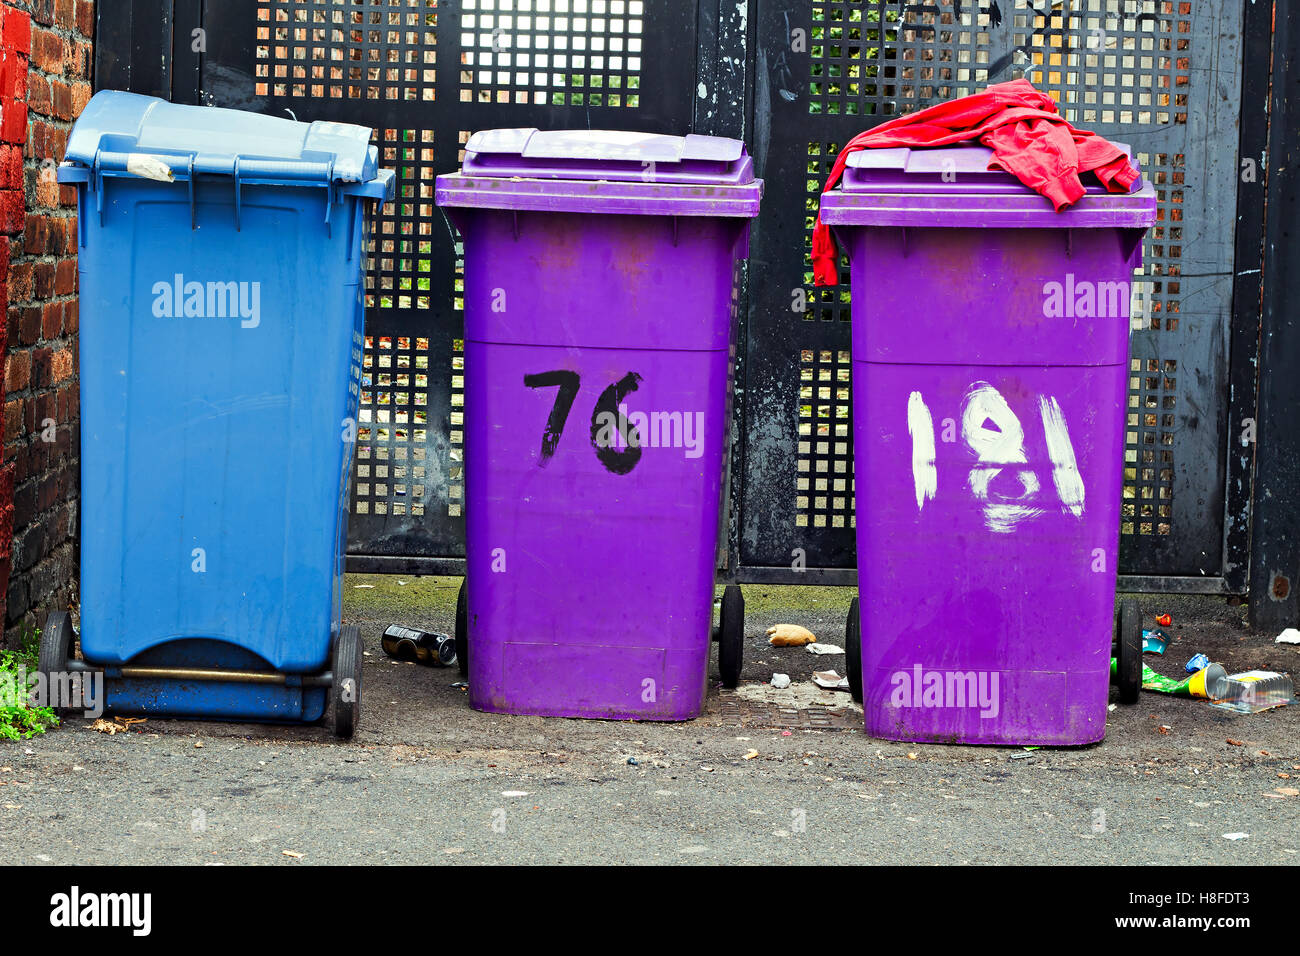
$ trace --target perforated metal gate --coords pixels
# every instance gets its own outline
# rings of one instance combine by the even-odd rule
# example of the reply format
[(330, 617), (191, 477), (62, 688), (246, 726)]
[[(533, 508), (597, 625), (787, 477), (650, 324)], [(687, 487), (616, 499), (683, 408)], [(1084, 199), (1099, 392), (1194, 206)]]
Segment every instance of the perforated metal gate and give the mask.
[(1234, 587), (1224, 515), (1246, 501), (1228, 501), (1228, 380), (1241, 71), (1241, 4), (1214, 0), (1076, 0), (1072, 3), (857, 0), (759, 0), (756, 37), (754, 150), (762, 176), (785, 187), (768, 191), (752, 251), (744, 432), (747, 437), (739, 496), (738, 545), (742, 577), (792, 581), (791, 565), (804, 561), (811, 570), (854, 568), (848, 261), (841, 260), (841, 285), (813, 289), (809, 252), (819, 193), (839, 148), (854, 134), (894, 116), (1024, 75), (1055, 96), (1069, 121), (1134, 147), (1159, 196), (1159, 217), (1144, 246), (1144, 269), (1135, 279), (1120, 568), (1141, 586), (1213, 590)]
[(98, 7), (97, 84), (261, 112), (374, 126), (383, 164), (398, 171), (398, 199), (372, 222), (363, 397), (349, 539), (352, 569), (455, 571), (463, 558), (463, 392), (459, 247), (433, 200), (434, 176), (458, 168), (469, 132), (490, 127), (610, 128), (745, 136), (769, 188), (753, 236), (740, 349), (730, 504), (721, 564), (731, 579), (851, 582), (855, 569), (848, 284), (814, 290), (807, 256), (818, 193), (839, 147), (852, 135), (892, 116), (1024, 74), (1055, 95), (1069, 120), (1134, 146), (1159, 195), (1160, 218), (1147, 240), (1135, 292), (1121, 558), (1129, 587), (1240, 591), (1245, 588), (1250, 456), (1232, 453), (1229, 423), (1248, 415), (1255, 396), (1238, 387), (1254, 358), (1247, 334), (1231, 343), (1243, 11), (1233, 0), (908, 1), (896, 0), (486, 0), (137, 0), (126, 13)]
[(223, 0), (205, 9), (207, 48), (201, 72), (201, 102), (309, 119), (330, 119), (374, 126), (381, 164), (397, 171), (397, 200), (373, 218), (367, 284), (367, 330), (349, 538), (352, 566), (384, 570), (455, 569), (464, 552), (462, 275), (459, 243), (433, 200), (435, 175), (458, 169), (470, 131), (495, 127), (609, 127), (686, 133), (693, 126), (694, 70), (683, 70), (676, 49), (684, 36), (693, 55), (696, 24), (693, 6), (664, 0), (466, 0), (453, 4), (427, 0)]

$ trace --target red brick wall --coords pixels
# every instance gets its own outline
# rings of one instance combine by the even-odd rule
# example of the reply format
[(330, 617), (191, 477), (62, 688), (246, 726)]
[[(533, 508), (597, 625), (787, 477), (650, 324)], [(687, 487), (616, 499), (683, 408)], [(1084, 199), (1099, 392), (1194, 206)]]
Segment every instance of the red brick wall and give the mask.
[[(26, 207), (20, 234), (10, 238), (3, 458), (13, 468), (12, 565), (7, 592), (6, 636), (11, 643), (26, 626), (42, 623), (47, 612), (76, 603), (79, 472), (77, 341), (78, 322), (75, 191), (55, 182), (55, 167), (62, 159), (70, 127), (91, 96), (93, 9), (92, 0), (3, 0), (6, 25), (30, 17), (30, 59), (25, 79), (26, 97), (0, 101), (0, 136), (8, 147), (11, 132), (22, 126), (26, 139), (20, 171)], [(0, 520), (0, 541), (9, 538)]]

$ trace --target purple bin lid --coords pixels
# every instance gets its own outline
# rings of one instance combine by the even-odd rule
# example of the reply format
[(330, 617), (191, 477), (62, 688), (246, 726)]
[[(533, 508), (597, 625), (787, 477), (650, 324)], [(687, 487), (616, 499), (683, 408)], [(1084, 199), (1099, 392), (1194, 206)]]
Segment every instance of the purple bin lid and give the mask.
[(439, 205), (547, 211), (736, 216), (751, 217), (757, 213), (763, 182), (754, 179), (752, 160), (741, 140), (691, 134), (683, 136), (612, 130), (563, 130), (543, 131), (533, 128), (483, 130), (472, 135), (467, 143), (461, 173), (438, 176), (436, 196)]
[[(840, 186), (821, 197), (821, 220), (832, 225), (1086, 227), (1148, 227), (1155, 219), (1155, 188), (1141, 178), (1127, 194), (1110, 193), (1091, 172), (1080, 175), (1085, 195), (1069, 208), (1056, 213), (1049, 202), (1005, 170), (988, 168), (994, 150), (971, 142), (948, 147), (928, 148), (903, 147), (859, 150), (849, 156)], [(1138, 171), (1139, 164), (1129, 145), (1116, 143)]]

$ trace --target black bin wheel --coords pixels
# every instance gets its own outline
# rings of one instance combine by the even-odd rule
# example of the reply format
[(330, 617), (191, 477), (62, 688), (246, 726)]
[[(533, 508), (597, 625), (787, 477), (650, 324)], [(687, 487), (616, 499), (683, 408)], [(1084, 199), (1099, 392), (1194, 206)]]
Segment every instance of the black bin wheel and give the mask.
[(462, 677), (467, 677), (469, 672), (469, 657), (467, 633), (467, 599), (466, 580), (463, 579), (457, 597), (454, 632), (458, 669)]
[(362, 658), (362, 641), (359, 626), (345, 625), (340, 631), (334, 647), (333, 660), (333, 683), (331, 687), (331, 699), (333, 710), (333, 732), (338, 738), (351, 739), (359, 721), (361, 702)]
[(724, 687), (734, 688), (738, 685), (743, 663), (744, 609), (744, 601), (741, 589), (738, 585), (727, 585), (724, 590), (720, 614), (718, 659), (720, 676)]
[(859, 600), (856, 596), (851, 603), (846, 622), (846, 669), (851, 697), (855, 702), (862, 703), (864, 698), (861, 668), (861, 627), (859, 609)]
[(69, 614), (65, 611), (60, 610), (52, 612), (47, 616), (45, 626), (41, 633), (38, 650), (38, 670), (45, 678), (43, 685), (45, 690), (39, 703), (44, 706), (60, 705), (55, 708), (58, 713), (66, 712), (71, 701), (52, 701), (44, 698), (49, 695), (49, 689), (56, 683), (48, 679), (53, 675), (66, 673), (72, 652), (73, 630)]
[(1118, 618), (1117, 632), (1117, 683), (1119, 691), (1119, 702), (1130, 706), (1138, 701), (1141, 687), (1142, 661), (1142, 627), (1138, 602), (1134, 599), (1126, 599), (1121, 602)]

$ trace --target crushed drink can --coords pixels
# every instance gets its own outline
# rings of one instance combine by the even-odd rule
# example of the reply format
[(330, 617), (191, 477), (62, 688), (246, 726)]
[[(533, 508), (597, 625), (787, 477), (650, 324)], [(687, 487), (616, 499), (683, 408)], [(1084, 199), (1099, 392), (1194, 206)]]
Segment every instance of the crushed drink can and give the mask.
[(434, 666), (448, 666), (456, 662), (455, 640), (450, 635), (424, 631), (399, 625), (391, 625), (382, 634), (381, 645), (385, 653), (394, 658)]
[(1206, 654), (1198, 653), (1189, 660), (1185, 667), (1185, 671), (1190, 674), (1195, 673), (1209, 666), (1210, 660)]

